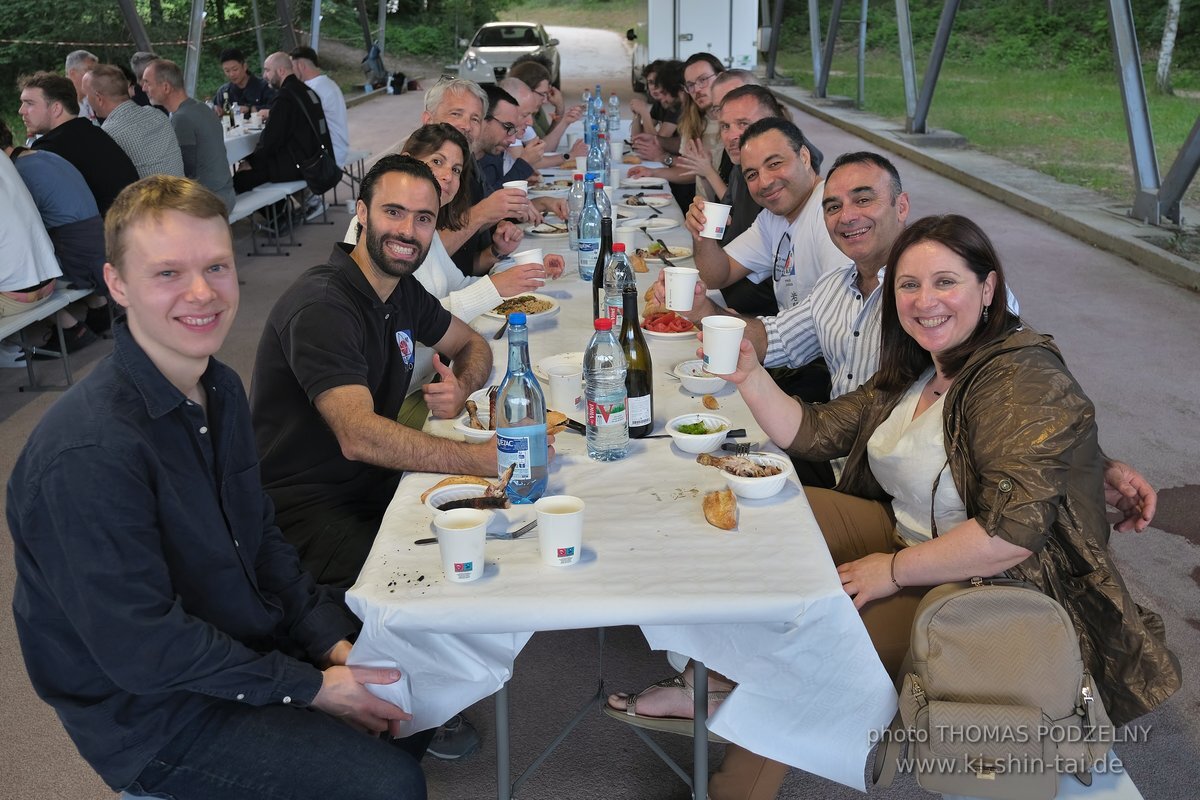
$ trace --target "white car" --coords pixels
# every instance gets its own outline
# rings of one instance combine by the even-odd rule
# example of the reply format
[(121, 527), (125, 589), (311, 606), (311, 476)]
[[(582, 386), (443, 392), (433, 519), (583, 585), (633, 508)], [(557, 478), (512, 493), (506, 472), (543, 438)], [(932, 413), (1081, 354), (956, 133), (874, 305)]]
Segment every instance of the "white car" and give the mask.
[(551, 82), (556, 87), (560, 86), (560, 58), (557, 48), (558, 40), (550, 37), (541, 24), (529, 22), (494, 22), (483, 25), (469, 42), (465, 39), (460, 39), (459, 44), (467, 48), (458, 65), (458, 76), (481, 84), (497, 82), (505, 77), (509, 68), (518, 57), (529, 54), (544, 55), (550, 64)]

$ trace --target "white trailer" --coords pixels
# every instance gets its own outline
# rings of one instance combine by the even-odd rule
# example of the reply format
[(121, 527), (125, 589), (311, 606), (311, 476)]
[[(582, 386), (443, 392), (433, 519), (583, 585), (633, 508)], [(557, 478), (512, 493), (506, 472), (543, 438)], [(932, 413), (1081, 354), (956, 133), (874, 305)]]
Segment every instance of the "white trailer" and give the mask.
[(642, 17), (635, 28), (629, 30), (627, 37), (634, 44), (631, 67), (631, 81), (636, 92), (644, 89), (641, 71), (646, 64), (661, 58), (684, 60), (698, 52), (710, 52), (730, 68), (754, 70), (758, 57), (758, 42), (759, 0), (647, 0)]

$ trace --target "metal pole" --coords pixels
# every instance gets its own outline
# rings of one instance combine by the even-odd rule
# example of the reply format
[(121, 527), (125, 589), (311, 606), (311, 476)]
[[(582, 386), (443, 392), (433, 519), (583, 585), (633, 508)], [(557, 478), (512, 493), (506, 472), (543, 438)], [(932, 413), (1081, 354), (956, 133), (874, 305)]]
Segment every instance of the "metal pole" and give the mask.
[(495, 694), (495, 710), (497, 769), (497, 793), (498, 800), (510, 800), (512, 791), (510, 767), (509, 732), (510, 734), (508, 686), (507, 681)]
[(205, 19), (204, 0), (192, 0), (184, 69), (184, 76), (185, 90), (189, 96), (194, 97), (197, 85), (201, 43)]
[(137, 49), (141, 51), (151, 51), (152, 47), (144, 25), (138, 14), (134, 0), (118, 0), (121, 10)]
[(1159, 202), (1160, 176), (1154, 144), (1152, 127), (1150, 122), (1132, 11), (1129, 0), (1109, 0), (1109, 12), (1114, 54), (1130, 146), (1136, 189), (1133, 205), (1133, 216), (1150, 224), (1159, 224), (1161, 211)]
[(1163, 214), (1178, 224), (1182, 225), (1180, 202), (1183, 194), (1194, 179), (1200, 164), (1200, 118), (1198, 118), (1178, 155), (1162, 181), (1159, 206)]
[(915, 60), (911, 32), (911, 22), (908, 4), (907, 0), (895, 0), (902, 76), (904, 88), (906, 112), (906, 131), (911, 133), (913, 120), (916, 113), (916, 99), (917, 95), (915, 71)]
[(910, 133), (925, 133), (928, 114), (946, 51), (948, 41), (959, 4), (959, 0), (946, 0), (943, 6), (941, 17), (918, 101)]
[(821, 71), (822, 53), (821, 41), (819, 31), (819, 15), (818, 0), (808, 0), (811, 54), (812, 58), (814, 87)]
[(707, 800), (707, 789), (708, 771), (707, 767), (708, 735), (706, 724), (708, 701), (708, 674), (706, 665), (697, 660), (693, 660), (693, 690), (694, 712), (693, 747), (693, 778), (692, 782), (693, 800)]
[(768, 81), (775, 79), (775, 71), (784, 7), (784, 0), (775, 0), (772, 16), (771, 30), (766, 71)]
[(857, 105), (860, 109), (865, 107), (865, 82), (866, 52), (867, 20), (869, 0), (862, 0), (860, 15), (858, 51), (858, 80)]
[(311, 29), (309, 45), (314, 51), (319, 49), (320, 30), (321, 20), (321, 0), (312, 0), (311, 23)]
[(834, 0), (831, 10), (828, 30), (822, 54), (821, 66), (814, 92), (814, 97), (823, 98), (827, 96), (827, 83), (832, 64), (838, 27), (840, 22), (843, 0)]
[(255, 30), (256, 41), (259, 57), (258, 62), (260, 65), (265, 61), (266, 55), (258, 4), (258, 0), (251, 0), (252, 11)]
[(377, 39), (381, 55), (382, 59), (385, 53), (386, 33), (387, 0), (380, 0), (378, 10), (378, 28)]

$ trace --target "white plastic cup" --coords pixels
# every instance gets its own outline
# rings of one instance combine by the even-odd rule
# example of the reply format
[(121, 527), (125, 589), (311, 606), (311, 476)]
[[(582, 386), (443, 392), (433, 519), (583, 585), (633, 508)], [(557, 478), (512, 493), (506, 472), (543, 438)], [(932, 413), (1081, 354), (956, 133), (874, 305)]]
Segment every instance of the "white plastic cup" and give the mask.
[(614, 185), (605, 183), (604, 187), (604, 191), (609, 201), (610, 206), (616, 206), (618, 201), (615, 193), (618, 188)]
[[(510, 255), (513, 266), (518, 265), (534, 263), (544, 266), (544, 257), (542, 248), (533, 248)], [(541, 283), (545, 283), (544, 276)]]
[(702, 211), (706, 220), (704, 227), (700, 233), (701, 237), (719, 240), (723, 237), (731, 211), (731, 205), (719, 203), (712, 201), (705, 201)]
[(567, 495), (544, 496), (533, 504), (537, 516), (539, 548), (543, 563), (550, 566), (568, 566), (578, 562), (582, 553), (582, 535), (584, 512), (584, 502), (579, 498)]
[(618, 165), (623, 163), (624, 151), (624, 143), (620, 138), (616, 138), (609, 142), (611, 164)]
[(740, 346), (746, 323), (740, 318), (723, 315), (715, 315), (702, 318), (703, 340), (703, 359), (706, 371), (718, 375), (731, 374), (736, 370)]
[(575, 160), (576, 164), (576, 172), (586, 175), (588, 171), (587, 164), (587, 155), (577, 156)]
[(614, 231), (614, 244), (621, 243), (626, 246), (626, 252), (627, 256), (632, 256), (636, 249), (636, 241), (641, 232), (634, 228), (622, 227), (617, 227)]
[(547, 370), (549, 380), (549, 401), (552, 409), (566, 413), (580, 408), (582, 397), (582, 366), (562, 365), (550, 366)]
[(690, 311), (693, 307), (695, 287), (699, 278), (698, 269), (685, 267), (669, 267), (664, 267), (665, 282), (666, 308), (675, 311)]
[(526, 180), (514, 180), (505, 182), (502, 184), (502, 188), (511, 189), (518, 189), (527, 194), (529, 187), (529, 182)]
[(485, 548), (486, 528), (493, 515), (489, 510), (463, 508), (439, 512), (434, 519), (444, 575), (448, 582), (457, 583), (474, 581), (482, 576), (485, 568)]

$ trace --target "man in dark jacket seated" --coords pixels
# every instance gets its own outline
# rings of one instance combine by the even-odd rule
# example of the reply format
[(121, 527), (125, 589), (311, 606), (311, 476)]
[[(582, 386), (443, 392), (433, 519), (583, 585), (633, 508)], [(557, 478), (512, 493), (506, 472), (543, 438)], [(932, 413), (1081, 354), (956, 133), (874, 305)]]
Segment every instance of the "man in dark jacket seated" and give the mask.
[(299, 164), (316, 154), (322, 145), (332, 154), (333, 148), (319, 96), (294, 75), (291, 58), (284, 52), (276, 52), (266, 58), (262, 75), (278, 93), (255, 151), (240, 163), (234, 178), (235, 192), (242, 193), (268, 182), (292, 181), (302, 179)]

